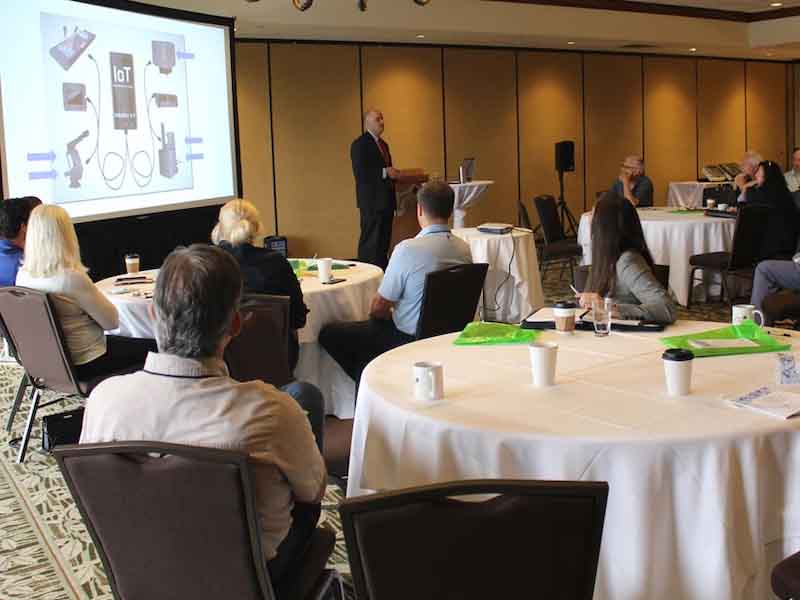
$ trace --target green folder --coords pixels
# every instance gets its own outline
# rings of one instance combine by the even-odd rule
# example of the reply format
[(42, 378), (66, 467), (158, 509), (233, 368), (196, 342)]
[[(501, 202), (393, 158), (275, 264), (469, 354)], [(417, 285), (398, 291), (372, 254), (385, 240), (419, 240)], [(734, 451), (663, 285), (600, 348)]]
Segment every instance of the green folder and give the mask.
[(485, 322), (473, 322), (468, 324), (459, 336), (454, 342), (455, 345), (491, 345), (524, 344), (532, 342), (539, 336), (540, 331), (524, 329), (517, 325)]
[[(692, 351), (696, 357), (723, 356), (785, 351), (791, 348), (791, 344), (783, 343), (773, 338), (763, 329), (750, 320), (745, 320), (742, 324), (729, 326), (704, 332), (680, 336), (663, 337), (660, 341), (669, 348), (679, 348)], [(757, 345), (749, 347), (713, 348), (696, 348), (690, 344), (690, 340), (735, 340), (737, 339), (745, 339), (753, 341)]]
[[(295, 272), (304, 271), (317, 271), (318, 269), (316, 262), (309, 264), (309, 261), (296, 259), (290, 259), (289, 261), (290, 265)], [(350, 268), (349, 264), (341, 263), (332, 263), (332, 270), (345, 270)]]

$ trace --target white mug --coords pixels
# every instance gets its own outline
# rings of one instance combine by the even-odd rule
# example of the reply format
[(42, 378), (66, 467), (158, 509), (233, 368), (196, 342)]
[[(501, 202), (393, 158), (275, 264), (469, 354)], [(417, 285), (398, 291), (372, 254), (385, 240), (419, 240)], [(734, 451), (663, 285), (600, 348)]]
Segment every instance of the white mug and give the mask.
[(531, 365), (532, 381), (534, 386), (539, 388), (553, 386), (555, 383), (555, 376), (557, 357), (558, 345), (550, 342), (534, 342), (529, 345), (529, 350)]
[[(762, 326), (764, 323), (764, 316), (762, 312), (756, 309), (755, 305), (747, 304), (738, 304), (732, 306), (732, 325), (739, 325), (746, 319), (754, 321), (757, 325)], [(758, 320), (754, 319), (757, 315)]]
[(322, 258), (317, 260), (318, 277), (321, 283), (328, 283), (332, 278), (332, 258)]
[(418, 362), (413, 365), (414, 389), (414, 395), (417, 401), (424, 403), (429, 403), (442, 400), (444, 396), (443, 365), (437, 362)]
[(727, 211), (728, 207), (729, 207), (728, 204), (724, 203), (722, 203), (717, 206), (717, 208), (718, 210), (723, 211)]

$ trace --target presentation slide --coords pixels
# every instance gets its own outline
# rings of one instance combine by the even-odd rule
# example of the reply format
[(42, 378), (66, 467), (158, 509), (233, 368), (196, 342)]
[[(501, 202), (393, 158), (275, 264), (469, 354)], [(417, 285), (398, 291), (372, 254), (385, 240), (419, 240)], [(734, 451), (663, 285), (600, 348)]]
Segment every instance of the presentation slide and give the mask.
[(238, 194), (229, 30), (227, 26), (185, 21), (102, 7), (73, 0), (4, 0), (0, 5), (0, 30), (7, 47), (0, 55), (0, 159), (5, 197), (36, 195), (45, 202), (61, 204), (76, 221), (102, 219), (225, 202)]

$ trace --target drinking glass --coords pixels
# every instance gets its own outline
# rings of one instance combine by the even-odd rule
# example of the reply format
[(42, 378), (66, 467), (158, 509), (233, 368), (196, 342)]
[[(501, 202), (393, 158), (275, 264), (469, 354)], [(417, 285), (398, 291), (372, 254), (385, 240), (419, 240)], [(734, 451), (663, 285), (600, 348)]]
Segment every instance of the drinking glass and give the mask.
[(612, 300), (609, 298), (605, 298), (604, 300), (599, 302), (597, 301), (592, 303), (592, 314), (596, 336), (608, 336), (611, 329), (611, 318), (613, 306)]

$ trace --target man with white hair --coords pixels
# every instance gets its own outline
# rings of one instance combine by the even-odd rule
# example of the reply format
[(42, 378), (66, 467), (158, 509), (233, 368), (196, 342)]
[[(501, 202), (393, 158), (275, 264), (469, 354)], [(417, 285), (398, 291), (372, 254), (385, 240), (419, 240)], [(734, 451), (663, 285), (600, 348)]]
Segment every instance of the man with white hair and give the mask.
[(794, 194), (800, 192), (800, 146), (793, 149), (792, 158), (792, 169), (785, 173), (785, 178), (789, 191)]
[(749, 149), (744, 155), (740, 164), (741, 173), (735, 177), (734, 182), (736, 187), (740, 192), (736, 202), (746, 202), (748, 190), (754, 187), (757, 183), (755, 179), (755, 175), (761, 162), (763, 162), (763, 158), (760, 153)]
[(382, 112), (376, 109), (370, 109), (364, 115), (364, 133), (351, 144), (351, 162), (356, 185), (357, 205), (359, 209), (361, 230), (358, 245), (358, 259), (363, 262), (371, 263), (385, 269), (388, 263), (388, 253), (391, 240), (393, 218), (396, 207), (395, 182), (399, 173), (392, 165), (392, 159), (388, 144), (381, 137), (384, 130), (384, 120)]
[(626, 157), (621, 167), (620, 175), (609, 190), (614, 192), (621, 197), (624, 197), (636, 207), (649, 207), (653, 206), (653, 193), (654, 193), (652, 181), (644, 173), (644, 162), (642, 157), (634, 155)]

